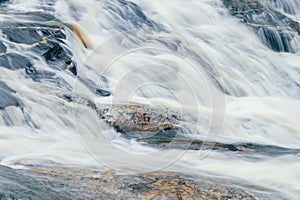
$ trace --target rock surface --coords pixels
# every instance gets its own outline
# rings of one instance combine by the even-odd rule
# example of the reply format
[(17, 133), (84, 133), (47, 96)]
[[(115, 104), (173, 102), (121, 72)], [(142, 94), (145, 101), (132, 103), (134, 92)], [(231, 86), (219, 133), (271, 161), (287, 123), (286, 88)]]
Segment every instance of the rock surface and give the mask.
[[(22, 55), (15, 53), (11, 53), (0, 55), (0, 66), (11, 69), (26, 69), (26, 73), (28, 72), (27, 68), (32, 68), (34, 67), (30, 60), (26, 55), (26, 51), (33, 51), (45, 59), (45, 60), (49, 66), (57, 70), (68, 70), (75, 75), (77, 75), (76, 64), (72, 59), (72, 53), (64, 43), (66, 38), (65, 29), (68, 29), (69, 27), (58, 21), (50, 14), (39, 12), (30, 12), (26, 13), (15, 13), (16, 18), (28, 19), (32, 22), (22, 22), (24, 23), (9, 21), (0, 21), (0, 26), (3, 36), (9, 41), (14, 43), (28, 45), (22, 52)], [(6, 51), (6, 47), (0, 41), (0, 53), (4, 53)]]
[(7, 86), (4, 82), (0, 81), (0, 110), (2, 110), (9, 106), (14, 106), (18, 107), (22, 104), (20, 100), (17, 97), (13, 94), (17, 92)]
[(134, 133), (143, 134), (151, 134), (153, 135), (164, 132), (167, 134), (175, 130), (177, 125), (179, 122), (178, 117), (165, 107), (159, 107), (151, 105), (144, 104), (138, 103), (128, 103), (126, 104), (100, 105), (102, 106), (98, 108), (97, 107), (97, 111), (102, 118), (104, 119), (118, 131), (132, 135), (137, 135)]
[(5, 53), (7, 49), (5, 45), (0, 41), (0, 53)]
[(33, 167), (28, 170), (15, 170), (4, 166), (0, 166), (0, 195), (1, 199), (150, 199), (218, 199), (258, 199), (256, 198), (270, 199), (275, 198), (276, 192), (261, 187), (244, 184), (238, 185), (235, 183), (216, 178), (204, 177), (197, 177), (185, 174), (170, 172), (152, 172), (136, 174), (120, 174), (110, 171), (103, 172), (91, 170), (75, 168), (46, 166), (48, 167)]
[(56, 192), (42, 182), (37, 180), (32, 177), (28, 175), (13, 169), (4, 166), (0, 166), (0, 200), (23, 199), (68, 199), (66, 192), (63, 196), (58, 192)]

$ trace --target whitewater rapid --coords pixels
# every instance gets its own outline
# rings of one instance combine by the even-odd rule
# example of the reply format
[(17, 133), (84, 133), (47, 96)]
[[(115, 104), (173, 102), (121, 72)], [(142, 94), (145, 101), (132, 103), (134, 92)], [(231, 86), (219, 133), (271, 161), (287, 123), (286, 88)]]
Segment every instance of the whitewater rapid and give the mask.
[[(206, 173), (238, 180), (243, 180), (284, 193), (287, 198), (297, 198), (300, 193), (300, 162), (299, 153), (289, 154), (262, 154), (245, 156), (238, 152), (202, 150), (198, 151), (188, 151), (177, 149), (159, 150), (125, 138), (111, 128), (104, 127), (94, 111), (83, 105), (68, 103), (57, 96), (67, 93), (79, 94), (90, 98), (98, 104), (131, 100), (169, 107), (180, 113), (185, 122), (185, 133), (197, 138), (219, 141), (226, 143), (251, 143), (295, 149), (300, 149), (300, 128), (298, 120), (300, 116), (300, 49), (294, 53), (274, 52), (264, 45), (254, 31), (229, 14), (220, 0), (161, 1), (157, 0), (148, 1), (144, 0), (122, 1), (98, 0), (59, 0), (51, 4), (46, 1), (34, 0), (14, 0), (6, 9), (20, 12), (39, 11), (51, 12), (60, 22), (76, 25), (82, 30), (91, 48), (86, 49), (77, 36), (71, 30), (66, 30), (67, 39), (64, 41), (72, 52), (77, 65), (78, 76), (50, 68), (44, 60), (27, 51), (26, 56), (35, 57), (34, 64), (40, 69), (46, 69), (54, 72), (64, 80), (61, 87), (55, 87), (52, 83), (35, 82), (24, 77), (24, 72), (0, 68), (0, 79), (17, 92), (18, 96), (24, 104), (25, 116), (19, 109), (14, 107), (7, 109), (5, 114), (13, 123), (9, 126), (0, 120), (0, 164), (15, 167), (22, 167), (28, 164), (57, 164), (105, 169), (110, 167), (124, 171), (146, 171), (160, 169), (195, 174)], [(284, 1), (270, 1), (273, 7), (300, 22), (299, 4), (296, 0)], [(98, 86), (112, 93), (110, 97), (96, 97), (91, 87)], [(26, 46), (11, 44), (8, 51), (26, 51)], [(9, 19), (9, 15), (2, 10), (0, 14), (4, 19)], [(32, 123), (23, 123), (28, 120)], [(25, 19), (14, 19), (21, 21)]]

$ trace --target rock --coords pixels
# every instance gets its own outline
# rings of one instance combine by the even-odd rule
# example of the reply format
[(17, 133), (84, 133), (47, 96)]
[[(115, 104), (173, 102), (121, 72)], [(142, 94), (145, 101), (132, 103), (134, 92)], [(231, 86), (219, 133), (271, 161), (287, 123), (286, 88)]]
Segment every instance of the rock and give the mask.
[(264, 44), (265, 44), (271, 49), (278, 52), (294, 52), (297, 47), (293, 46), (291, 42), (294, 38), (296, 36), (300, 34), (300, 27), (298, 22), (294, 21), (287, 16), (277, 11), (268, 4), (264, 4), (260, 1), (256, 0), (222, 0), (223, 4), (229, 9), (230, 14), (239, 18), (245, 23), (251, 27), (258, 35)]
[(15, 27), (17, 28), (4, 28), (2, 31), (3, 34), (6, 35), (7, 39), (8, 39), (13, 42), (24, 44), (33, 44), (42, 40), (42, 36), (37, 32), (37, 30), (24, 27), (20, 28)]
[[(181, 173), (169, 172), (153, 172), (134, 174), (118, 174), (112, 171), (103, 172), (77, 168), (48, 166), (46, 167), (34, 167), (21, 173), (28, 175), (34, 176), (36, 180), (44, 183), (44, 187), (62, 193), (71, 193), (78, 199), (162, 199), (266, 199), (279, 198), (278, 194), (274, 191), (258, 186), (253, 186), (244, 182), (234, 183), (228, 180), (214, 177), (190, 175)], [(43, 196), (44, 190), (42, 189), (40, 194)]]
[[(76, 66), (75, 68), (75, 63), (74, 63), (69, 55), (72, 53), (65, 48), (60, 45), (60, 44), (52, 42), (47, 42), (45, 43), (49, 43), (49, 45), (41, 44), (38, 45), (39, 48), (44, 48), (48, 50), (44, 51), (46, 52), (42, 54), (46, 61), (49, 65), (55, 68), (62, 69), (70, 69), (71, 72), (75, 75), (77, 75)], [(72, 66), (69, 65), (73, 64), (72, 65)]]
[[(36, 53), (44, 57), (46, 62), (48, 63), (50, 67), (60, 70), (68, 70), (75, 75), (77, 75), (76, 63), (72, 59), (72, 54), (63, 41), (67, 38), (64, 32), (65, 26), (57, 21), (56, 25), (50, 25), (55, 23), (52, 20), (55, 18), (51, 15), (47, 14), (42, 14), (38, 12), (27, 13), (30, 16), (23, 16), (32, 20), (37, 20), (37, 22), (25, 23), (16, 23), (12, 22), (10, 23), (6, 22), (2, 24), (3, 27), (2, 32), (6, 37), (10, 41), (17, 43), (29, 45)], [(44, 23), (39, 23), (41, 22), (38, 20), (45, 21)]]
[(8, 91), (0, 88), (0, 110), (2, 110), (9, 106), (14, 106), (19, 107), (21, 105), (21, 101), (13, 95)]
[(5, 45), (0, 41), (0, 53), (5, 53), (7, 49)]
[(106, 97), (110, 96), (112, 94), (110, 92), (103, 89), (97, 88), (96, 91), (96, 95)]
[(1, 3), (9, 2), (11, 0), (0, 0), (0, 4)]
[(11, 93), (16, 93), (16, 91), (7, 86), (4, 82), (0, 81), (0, 89), (7, 91)]
[(56, 87), (64, 89), (69, 91), (72, 90), (72, 87), (62, 78), (56, 74), (56, 73), (44, 70), (37, 70), (35, 67), (31, 66), (32, 67), (28, 67), (25, 69), (26, 75), (27, 78), (31, 78), (33, 81), (38, 82), (50, 84), (54, 85)]
[(46, 187), (43, 182), (35, 180), (34, 178), (26, 174), (22, 174), (22, 173), (18, 171), (4, 166), (0, 166), (0, 199), (31, 199), (35, 200), (44, 199), (72, 199), (72, 194), (64, 192), (64, 193), (60, 192), (56, 192), (49, 187)]
[(108, 123), (112, 126), (118, 131), (123, 133), (129, 135), (134, 138), (142, 138), (146, 137), (148, 139), (154, 138), (169, 137), (174, 137), (176, 134), (176, 129), (179, 122), (177, 116), (171, 112), (168, 108), (164, 107), (150, 105), (138, 103), (129, 103), (127, 104), (100, 105), (97, 109), (98, 114)]
[(15, 95), (16, 91), (10, 88), (4, 83), (0, 81), (0, 121), (8, 126), (15, 125), (21, 125), (24, 121), (24, 117), (22, 112), (23, 104)]
[(158, 24), (146, 17), (146, 16), (143, 12), (141, 7), (134, 3), (129, 1), (121, 1), (115, 2), (111, 1), (109, 2), (108, 2), (105, 9), (113, 15), (120, 23), (117, 23), (118, 28), (119, 30), (123, 30), (125, 31), (130, 29), (130, 27), (135, 28), (140, 28), (145, 26), (152, 27), (154, 28), (159, 26)]
[(62, 98), (67, 101), (70, 102), (78, 103), (78, 104), (87, 106), (88, 107), (89, 107), (94, 110), (97, 110), (97, 107), (95, 103), (88, 98), (80, 96), (81, 95), (77, 95), (72, 93), (73, 94), (65, 94), (61, 96), (58, 97)]
[(24, 69), (28, 67), (32, 66), (31, 60), (26, 57), (22, 55), (14, 53), (9, 53), (11, 54), (0, 55), (0, 67), (4, 67), (13, 70)]

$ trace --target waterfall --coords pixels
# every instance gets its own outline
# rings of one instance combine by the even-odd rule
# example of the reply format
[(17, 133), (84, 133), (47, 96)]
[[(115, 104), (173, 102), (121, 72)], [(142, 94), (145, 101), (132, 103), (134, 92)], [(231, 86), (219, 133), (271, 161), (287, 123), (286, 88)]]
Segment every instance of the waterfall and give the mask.
[[(300, 47), (299, 31), (295, 28), (300, 21), (300, 3), (296, 0), (276, 0), (260, 1), (255, 14), (233, 9), (238, 1), (204, 0), (195, 1), (127, 0), (59, 0), (55, 1), (37, 0), (12, 0), (1, 3), (0, 12), (0, 164), (14, 167), (49, 164), (118, 169), (122, 171), (146, 171), (159, 169), (196, 174), (203, 170), (210, 174), (218, 174), (235, 180), (248, 180), (258, 185), (283, 193), (287, 198), (296, 199), (300, 194), (299, 179), (299, 159), (300, 129), (298, 122), (300, 115), (300, 59), (299, 55)], [(173, 114), (167, 117), (180, 121), (179, 133), (188, 138), (228, 144), (242, 144), (258, 153), (254, 154), (238, 151), (206, 149), (194, 151), (177, 148), (160, 149), (156, 146), (147, 145), (134, 139), (129, 139), (107, 124), (96, 112), (99, 106), (136, 102), (148, 105), (154, 110), (162, 110)]]

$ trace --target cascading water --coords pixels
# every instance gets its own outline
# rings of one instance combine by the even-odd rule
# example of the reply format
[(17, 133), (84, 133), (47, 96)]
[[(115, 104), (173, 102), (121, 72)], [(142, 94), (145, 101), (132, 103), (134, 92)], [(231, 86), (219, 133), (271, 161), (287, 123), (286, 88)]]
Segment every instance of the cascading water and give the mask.
[(269, 1), (273, 7), (284, 13), (288, 15), (294, 15), (296, 19), (299, 19), (300, 13), (300, 2), (296, 0), (271, 0)]
[[(125, 171), (148, 171), (159, 169), (192, 174), (206, 173), (213, 174), (240, 182), (245, 181), (280, 192), (288, 199), (297, 199), (300, 193), (300, 161), (299, 157), (300, 129), (297, 121), (300, 117), (300, 77), (299, 36), (294, 30), (292, 39), (286, 42), (277, 29), (261, 27), (257, 32), (238, 20), (228, 12), (226, 1), (214, 0), (185, 1), (107, 0), (60, 0), (53, 2), (38, 0), (14, 0), (1, 5), (0, 12), (0, 98), (0, 152), (1, 164), (13, 167), (48, 164), (92, 168), (113, 168)], [(125, 137), (114, 129), (106, 126), (89, 103), (82, 99), (91, 99), (97, 107), (105, 104), (125, 102), (129, 101), (146, 103), (161, 108), (167, 108), (180, 116), (181, 124), (180, 134), (190, 138), (230, 144), (246, 144), (257, 153), (203, 149), (199, 151), (188, 151), (179, 148), (159, 150), (157, 146), (150, 146)], [(295, 0), (283, 1), (268, 0), (260, 2), (273, 8), (295, 21), (299, 22), (299, 3)], [(33, 38), (41, 37), (39, 42), (27, 40), (25, 31), (29, 28), (36, 34)], [(71, 95), (83, 97), (77, 102), (66, 102)], [(289, 23), (281, 20), (282, 24)]]

